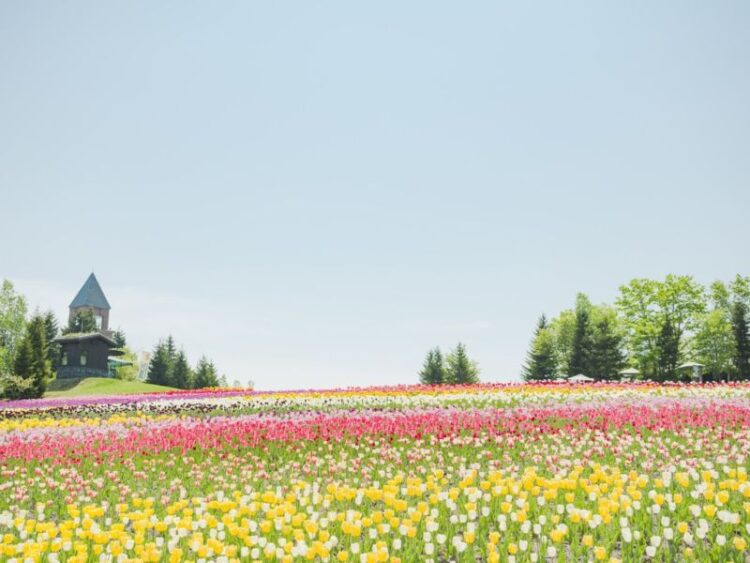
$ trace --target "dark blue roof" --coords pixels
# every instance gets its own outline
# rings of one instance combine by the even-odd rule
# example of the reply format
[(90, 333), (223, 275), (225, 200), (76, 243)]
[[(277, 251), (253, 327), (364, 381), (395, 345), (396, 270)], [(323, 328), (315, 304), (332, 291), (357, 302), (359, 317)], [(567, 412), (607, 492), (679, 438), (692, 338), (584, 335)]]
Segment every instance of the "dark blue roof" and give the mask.
[(92, 272), (71, 303), (70, 308), (74, 308), (89, 307), (107, 310), (111, 308), (94, 274)]

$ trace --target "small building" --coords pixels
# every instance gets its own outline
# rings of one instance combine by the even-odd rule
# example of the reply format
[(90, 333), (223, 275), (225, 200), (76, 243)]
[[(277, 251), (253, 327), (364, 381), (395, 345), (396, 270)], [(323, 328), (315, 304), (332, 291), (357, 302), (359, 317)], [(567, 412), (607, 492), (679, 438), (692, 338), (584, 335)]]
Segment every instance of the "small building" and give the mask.
[(109, 314), (111, 308), (94, 274), (92, 272), (69, 305), (69, 321), (73, 320), (79, 312), (91, 311), (95, 320), (97, 330), (93, 332), (64, 334), (54, 340), (60, 347), (59, 363), (56, 367), (57, 378), (111, 377), (116, 366), (121, 361), (112, 361), (111, 356), (119, 355), (109, 327)]
[(111, 351), (115, 346), (115, 342), (108, 336), (100, 332), (92, 333), (71, 333), (63, 335), (54, 340), (61, 346), (60, 360), (57, 369), (57, 378), (110, 377), (110, 359)]

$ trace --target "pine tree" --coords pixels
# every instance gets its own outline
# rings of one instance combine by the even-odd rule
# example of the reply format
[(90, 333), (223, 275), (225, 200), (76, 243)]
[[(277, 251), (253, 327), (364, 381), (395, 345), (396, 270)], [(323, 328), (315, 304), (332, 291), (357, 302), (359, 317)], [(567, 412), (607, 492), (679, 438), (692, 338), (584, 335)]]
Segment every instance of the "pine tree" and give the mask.
[(219, 387), (219, 382), (216, 373), (216, 369), (212, 362), (209, 362), (205, 356), (200, 358), (195, 370), (194, 383), (194, 388), (198, 389), (210, 387)]
[(186, 357), (184, 351), (180, 350), (176, 356), (172, 370), (171, 385), (180, 389), (187, 389), (191, 388), (192, 382), (192, 372)]
[(576, 306), (576, 320), (569, 363), (569, 375), (586, 374), (589, 365), (591, 354), (591, 339), (589, 317), (589, 311), (587, 307), (581, 306)]
[(49, 382), (54, 376), (49, 358), (46, 337), (46, 328), (44, 319), (41, 315), (36, 315), (29, 320), (24, 338), (17, 350), (14, 366), (14, 375), (22, 382), (18, 387), (19, 393), (25, 398), (38, 398), (43, 396)]
[(447, 372), (446, 382), (453, 384), (472, 384), (478, 382), (479, 369), (474, 361), (470, 360), (463, 344), (459, 342), (455, 349), (447, 358), (447, 363), (448, 367)]
[(438, 347), (428, 352), (424, 362), (422, 370), (419, 373), (420, 383), (427, 385), (439, 385), (445, 383), (446, 376), (444, 362), (440, 349)]
[(546, 317), (543, 313), (538, 321), (534, 336), (531, 343), (526, 362), (522, 369), (523, 378), (528, 381), (539, 380), (552, 379), (557, 372), (556, 357), (554, 338), (549, 329)]
[(157, 345), (152, 356), (149, 366), (147, 378), (147, 382), (156, 385), (169, 385), (171, 377), (172, 365), (167, 347), (164, 342), (160, 341)]
[(735, 343), (735, 350), (733, 362), (738, 378), (742, 380), (750, 379), (750, 337), (748, 327), (748, 309), (744, 302), (737, 300), (732, 304), (732, 326)]
[(586, 373), (595, 379), (611, 380), (617, 378), (619, 372), (625, 365), (625, 355), (623, 349), (623, 338), (617, 331), (608, 317), (603, 317), (596, 322), (591, 339), (591, 352)]
[(57, 318), (52, 311), (48, 311), (44, 317), (45, 333), (48, 349), (48, 358), (53, 368), (59, 363), (60, 351), (60, 346), (53, 341), (57, 338), (59, 330)]
[(115, 343), (115, 347), (121, 349), (127, 347), (127, 342), (125, 334), (122, 330), (118, 328), (113, 334), (112, 338)]
[(677, 367), (679, 363), (679, 348), (680, 336), (670, 319), (666, 319), (663, 323), (657, 339), (657, 349), (658, 353), (657, 364), (657, 378), (661, 381), (672, 380), (676, 378), (677, 374)]

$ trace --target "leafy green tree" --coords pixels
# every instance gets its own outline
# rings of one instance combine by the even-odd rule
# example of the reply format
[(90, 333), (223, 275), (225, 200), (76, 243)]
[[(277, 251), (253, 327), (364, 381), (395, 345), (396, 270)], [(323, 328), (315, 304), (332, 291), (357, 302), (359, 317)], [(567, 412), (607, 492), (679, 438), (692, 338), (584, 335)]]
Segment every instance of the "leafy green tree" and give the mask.
[(735, 372), (740, 379), (745, 380), (750, 379), (750, 334), (748, 328), (748, 308), (744, 301), (738, 299), (733, 303), (732, 310), (731, 322), (734, 339), (734, 352), (732, 360)]
[(563, 311), (549, 322), (549, 329), (554, 346), (556, 359), (557, 373), (568, 375), (572, 374), (570, 367), (570, 362), (572, 353), (574, 336), (576, 328), (576, 312), (572, 309), (568, 309)]
[(152, 384), (159, 385), (169, 386), (171, 382), (172, 363), (167, 346), (162, 340), (155, 347), (149, 366), (147, 378), (147, 382)]
[(731, 319), (724, 308), (717, 308), (704, 315), (693, 340), (693, 347), (700, 363), (705, 364), (705, 373), (713, 376), (728, 375), (734, 370), (732, 360), (735, 354), (735, 343)]
[(96, 320), (93, 312), (88, 309), (84, 309), (75, 313), (69, 320), (67, 327), (63, 331), (64, 334), (77, 333), (90, 333), (98, 331)]
[(12, 283), (8, 280), (4, 280), (0, 286), (0, 376), (11, 376), (17, 346), (24, 337), (26, 325), (27, 304), (24, 296), (16, 292)]
[(688, 333), (696, 328), (700, 315), (706, 310), (705, 289), (690, 276), (677, 276), (669, 273), (663, 281), (644, 279), (634, 279), (626, 285), (620, 286), (620, 294), (616, 302), (626, 327), (628, 347), (640, 370), (646, 376), (651, 375), (661, 379), (675, 376), (675, 370), (670, 366), (677, 364)]
[(188, 389), (192, 387), (192, 383), (193, 375), (185, 354), (181, 349), (176, 355), (172, 369), (172, 373), (171, 382), (172, 386), (182, 389)]
[(523, 378), (528, 381), (543, 380), (551, 379), (555, 377), (557, 370), (555, 343), (554, 335), (549, 326), (545, 315), (541, 315), (538, 321), (534, 336), (531, 343), (526, 362), (522, 369)]
[(140, 365), (137, 354), (127, 346), (119, 348), (121, 355), (117, 358), (130, 363), (127, 365), (117, 365), (114, 372), (116, 378), (125, 381), (136, 381), (140, 372)]
[(459, 342), (454, 350), (447, 356), (447, 373), (446, 382), (453, 384), (470, 384), (478, 382), (479, 370), (476, 363), (469, 358), (464, 345)]
[(445, 383), (446, 377), (446, 372), (443, 357), (440, 349), (437, 347), (428, 352), (424, 362), (422, 370), (419, 373), (420, 383), (427, 385), (439, 385)]
[(202, 388), (215, 387), (219, 387), (219, 382), (214, 364), (208, 360), (204, 355), (199, 360), (195, 370), (194, 384), (194, 388), (198, 389)]

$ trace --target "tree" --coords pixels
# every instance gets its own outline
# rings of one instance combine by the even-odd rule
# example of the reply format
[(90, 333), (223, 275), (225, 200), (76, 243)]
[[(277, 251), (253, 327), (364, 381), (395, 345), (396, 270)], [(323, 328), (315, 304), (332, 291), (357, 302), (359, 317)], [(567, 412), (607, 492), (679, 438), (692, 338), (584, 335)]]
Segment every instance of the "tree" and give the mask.
[(554, 334), (550, 329), (545, 315), (541, 315), (538, 321), (534, 336), (531, 343), (526, 362), (522, 369), (523, 378), (528, 381), (553, 379), (557, 371), (555, 343)]
[(474, 361), (470, 360), (463, 344), (459, 342), (454, 351), (449, 354), (447, 358), (447, 373), (446, 382), (453, 384), (470, 384), (478, 382), (479, 369)]
[(198, 362), (195, 370), (194, 385), (196, 389), (211, 387), (218, 387), (219, 383), (214, 364), (208, 360), (205, 356), (202, 356)]
[(134, 381), (138, 379), (141, 367), (136, 353), (126, 346), (119, 348), (121, 354), (118, 358), (130, 363), (127, 365), (119, 365), (115, 367), (115, 378), (126, 381)]
[(587, 297), (583, 294), (578, 294), (575, 312), (575, 328), (572, 341), (569, 363), (569, 375), (582, 374), (588, 371), (592, 351), (591, 348), (591, 330), (589, 324), (589, 318), (591, 306)]
[[(674, 371), (669, 366), (679, 364), (679, 357), (686, 341), (685, 336), (696, 328), (700, 315), (706, 310), (705, 289), (690, 276), (677, 276), (669, 273), (663, 281), (644, 279), (634, 279), (626, 285), (620, 286), (620, 294), (616, 302), (627, 330), (627, 344), (642, 373), (646, 375), (655, 375), (660, 379), (668, 375), (673, 377)], [(675, 354), (678, 358), (673, 362)], [(662, 344), (668, 348), (661, 348)]]
[(422, 370), (419, 373), (420, 383), (427, 385), (437, 385), (445, 383), (446, 375), (443, 357), (440, 349), (437, 347), (428, 352), (424, 362)]
[(51, 310), (44, 314), (45, 333), (48, 349), (48, 358), (53, 367), (57, 365), (59, 361), (60, 351), (60, 346), (53, 341), (57, 338), (59, 330), (57, 318)]
[(125, 333), (119, 328), (113, 333), (112, 339), (115, 343), (115, 347), (123, 349), (127, 347), (127, 342)]
[(98, 329), (95, 317), (92, 311), (88, 309), (84, 309), (75, 313), (70, 319), (67, 327), (63, 331), (64, 334), (75, 333), (88, 333), (97, 332)]
[(576, 324), (576, 317), (574, 309), (568, 309), (563, 311), (549, 322), (549, 329), (555, 352), (555, 361), (558, 374), (571, 374), (570, 361), (573, 345), (573, 340)]
[(679, 348), (680, 342), (680, 336), (674, 325), (670, 319), (665, 319), (662, 325), (657, 341), (657, 352), (656, 377), (658, 381), (663, 381), (676, 379), (680, 352)]
[(617, 379), (619, 372), (625, 365), (625, 355), (623, 349), (623, 337), (618, 327), (616, 313), (610, 307), (598, 307), (595, 311), (590, 341), (590, 350), (585, 373), (596, 379), (607, 380)]
[(172, 364), (168, 349), (164, 342), (160, 341), (155, 348), (149, 366), (147, 378), (147, 382), (152, 384), (169, 386), (171, 379)]
[(0, 377), (4, 374), (8, 376), (12, 373), (14, 360), (17, 346), (25, 335), (27, 306), (25, 297), (15, 291), (12, 283), (8, 280), (4, 280), (0, 286)]
[(193, 375), (185, 354), (183, 350), (180, 350), (176, 355), (172, 368), (171, 381), (170, 380), (171, 385), (180, 389), (187, 389), (191, 388)]
[(693, 340), (693, 347), (700, 363), (705, 364), (705, 373), (713, 376), (728, 375), (734, 370), (732, 360), (735, 354), (735, 344), (731, 318), (723, 308), (716, 308), (703, 316), (700, 326)]
[(14, 362), (14, 371), (13, 375), (23, 381), (21, 394), (25, 398), (38, 398), (43, 396), (48, 383), (54, 376), (48, 354), (44, 316), (36, 315), (29, 320), (24, 338), (18, 348)]
[(738, 377), (743, 380), (750, 379), (750, 335), (748, 329), (748, 308), (744, 301), (738, 299), (733, 303), (731, 321), (734, 343), (733, 366)]

